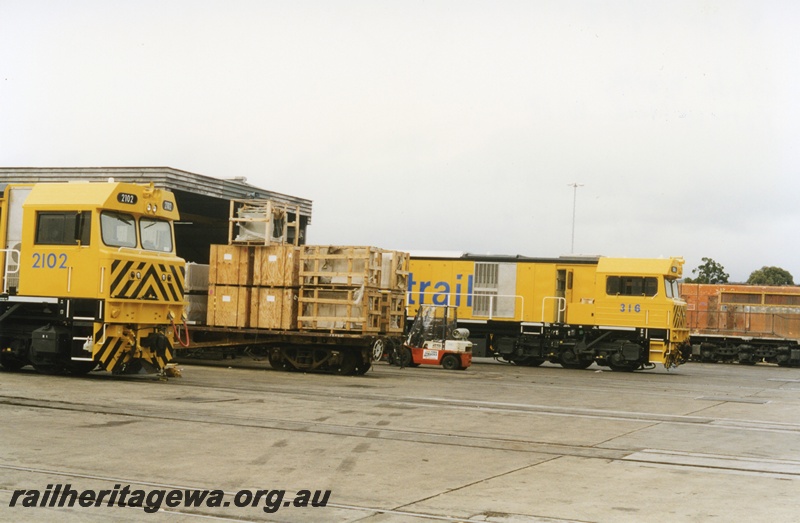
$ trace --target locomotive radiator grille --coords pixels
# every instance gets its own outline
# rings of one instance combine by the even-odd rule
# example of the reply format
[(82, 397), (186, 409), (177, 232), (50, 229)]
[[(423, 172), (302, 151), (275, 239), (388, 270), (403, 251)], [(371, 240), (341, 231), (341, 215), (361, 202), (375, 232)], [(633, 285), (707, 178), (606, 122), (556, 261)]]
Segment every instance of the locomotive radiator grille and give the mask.
[(678, 329), (687, 329), (687, 320), (686, 307), (682, 305), (675, 305), (673, 309), (673, 328)]
[(110, 294), (112, 298), (135, 299), (146, 299), (170, 302), (181, 302), (183, 298), (184, 269), (173, 265), (157, 264), (146, 262), (115, 260), (112, 264)]

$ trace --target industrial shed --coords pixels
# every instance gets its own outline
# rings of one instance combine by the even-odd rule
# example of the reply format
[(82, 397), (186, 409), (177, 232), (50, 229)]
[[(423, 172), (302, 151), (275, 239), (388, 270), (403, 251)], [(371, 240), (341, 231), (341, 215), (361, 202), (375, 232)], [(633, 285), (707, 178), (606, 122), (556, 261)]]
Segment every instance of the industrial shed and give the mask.
[[(13, 183), (61, 182), (74, 180), (105, 181), (112, 178), (118, 181), (141, 183), (153, 182), (156, 187), (167, 189), (174, 193), (181, 218), (175, 225), (177, 254), (188, 261), (209, 264), (208, 244), (227, 244), (229, 237), (230, 200), (243, 200), (262, 199), (285, 205), (292, 211), (299, 208), (299, 227), (301, 242), (305, 235), (307, 226), (311, 223), (312, 205), (311, 200), (266, 190), (247, 183), (244, 178), (219, 179), (168, 167), (69, 167), (53, 168), (31, 167), (0, 167), (0, 183)], [(295, 220), (295, 213), (290, 213), (289, 220)]]

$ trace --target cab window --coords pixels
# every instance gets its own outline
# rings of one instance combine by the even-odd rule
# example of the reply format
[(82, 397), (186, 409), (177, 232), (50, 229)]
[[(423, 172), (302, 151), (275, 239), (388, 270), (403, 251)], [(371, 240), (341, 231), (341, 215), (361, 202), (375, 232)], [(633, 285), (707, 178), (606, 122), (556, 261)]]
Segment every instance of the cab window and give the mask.
[(162, 252), (171, 252), (173, 248), (172, 233), (169, 221), (160, 220), (149, 218), (141, 218), (139, 226), (140, 228), (140, 236), (143, 249)]
[(91, 211), (74, 212), (69, 210), (68, 212), (37, 212), (37, 224), (34, 242), (39, 245), (89, 245), (91, 234)]
[(665, 287), (665, 291), (667, 298), (680, 298), (679, 288), (678, 287), (678, 283), (676, 279), (668, 278), (664, 278)]
[(658, 291), (658, 279), (654, 277), (607, 276), (606, 291), (608, 295), (635, 296), (647, 296), (651, 297), (656, 295)]
[(114, 247), (136, 247), (136, 230), (134, 217), (130, 215), (116, 212), (106, 211), (101, 214), (101, 233), (104, 244)]

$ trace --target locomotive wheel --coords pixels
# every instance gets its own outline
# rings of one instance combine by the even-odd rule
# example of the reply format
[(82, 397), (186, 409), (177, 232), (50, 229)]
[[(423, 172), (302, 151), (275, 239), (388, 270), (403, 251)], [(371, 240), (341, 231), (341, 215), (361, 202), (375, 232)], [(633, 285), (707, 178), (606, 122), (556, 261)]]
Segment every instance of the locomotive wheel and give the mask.
[(745, 365), (755, 365), (760, 359), (755, 353), (754, 347), (750, 345), (741, 345), (739, 348), (740, 351), (738, 355), (738, 363)]
[(626, 361), (621, 353), (612, 354), (608, 361), (610, 367), (612, 371), (623, 372), (633, 372), (638, 366), (637, 364)]
[(455, 355), (451, 354), (447, 354), (442, 358), (441, 363), (444, 369), (451, 370), (457, 370), (461, 367), (459, 359)]
[(511, 363), (518, 366), (522, 366), (537, 367), (544, 363), (545, 359), (532, 357), (524, 357), (508, 360)]
[(53, 375), (63, 374), (66, 370), (63, 366), (47, 363), (49, 364), (33, 364), (34, 369), (40, 374)]
[(26, 365), (26, 362), (19, 359), (13, 356), (5, 355), (0, 356), (0, 364), (4, 370), (11, 372), (15, 372), (19, 370)]
[(616, 365), (612, 363), (612, 364), (608, 366), (615, 372), (632, 372), (635, 370), (631, 364), (629, 363), (624, 364), (626, 365)]
[(588, 360), (582, 359), (574, 352), (570, 350), (566, 350), (559, 354), (559, 362), (564, 368), (573, 369), (587, 369), (593, 362), (593, 360)]
[(92, 371), (97, 367), (97, 362), (93, 361), (72, 361), (67, 364), (67, 369), (70, 374), (77, 375), (83, 375), (87, 374)]

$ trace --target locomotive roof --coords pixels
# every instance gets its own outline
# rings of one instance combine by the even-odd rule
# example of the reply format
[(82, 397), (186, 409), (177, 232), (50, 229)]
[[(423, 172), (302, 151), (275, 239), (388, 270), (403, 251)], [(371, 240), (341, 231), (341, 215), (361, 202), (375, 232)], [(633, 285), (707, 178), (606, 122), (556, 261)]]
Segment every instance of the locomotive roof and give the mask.
[[(25, 199), (25, 205), (41, 206), (45, 204), (47, 210), (87, 210), (87, 205), (107, 210), (113, 210), (129, 212), (144, 212), (144, 206), (137, 207), (137, 201), (157, 204), (153, 216), (172, 219), (178, 219), (179, 215), (174, 205), (174, 195), (170, 192), (142, 184), (134, 184), (116, 181), (112, 183), (69, 182), (59, 183), (36, 184), (31, 187), (29, 196)], [(130, 195), (133, 200), (125, 203), (119, 197), (124, 194)], [(163, 202), (169, 202), (168, 207)], [(80, 203), (75, 202), (79, 197)]]
[(581, 256), (577, 255), (563, 256), (555, 258), (551, 257), (533, 257), (522, 255), (480, 254), (476, 254), (464, 252), (432, 251), (418, 251), (410, 250), (410, 256), (414, 259), (428, 259), (435, 260), (448, 259), (468, 261), (489, 262), (503, 262), (542, 263), (575, 264), (597, 264), (601, 257), (593, 255), (591, 256)]

